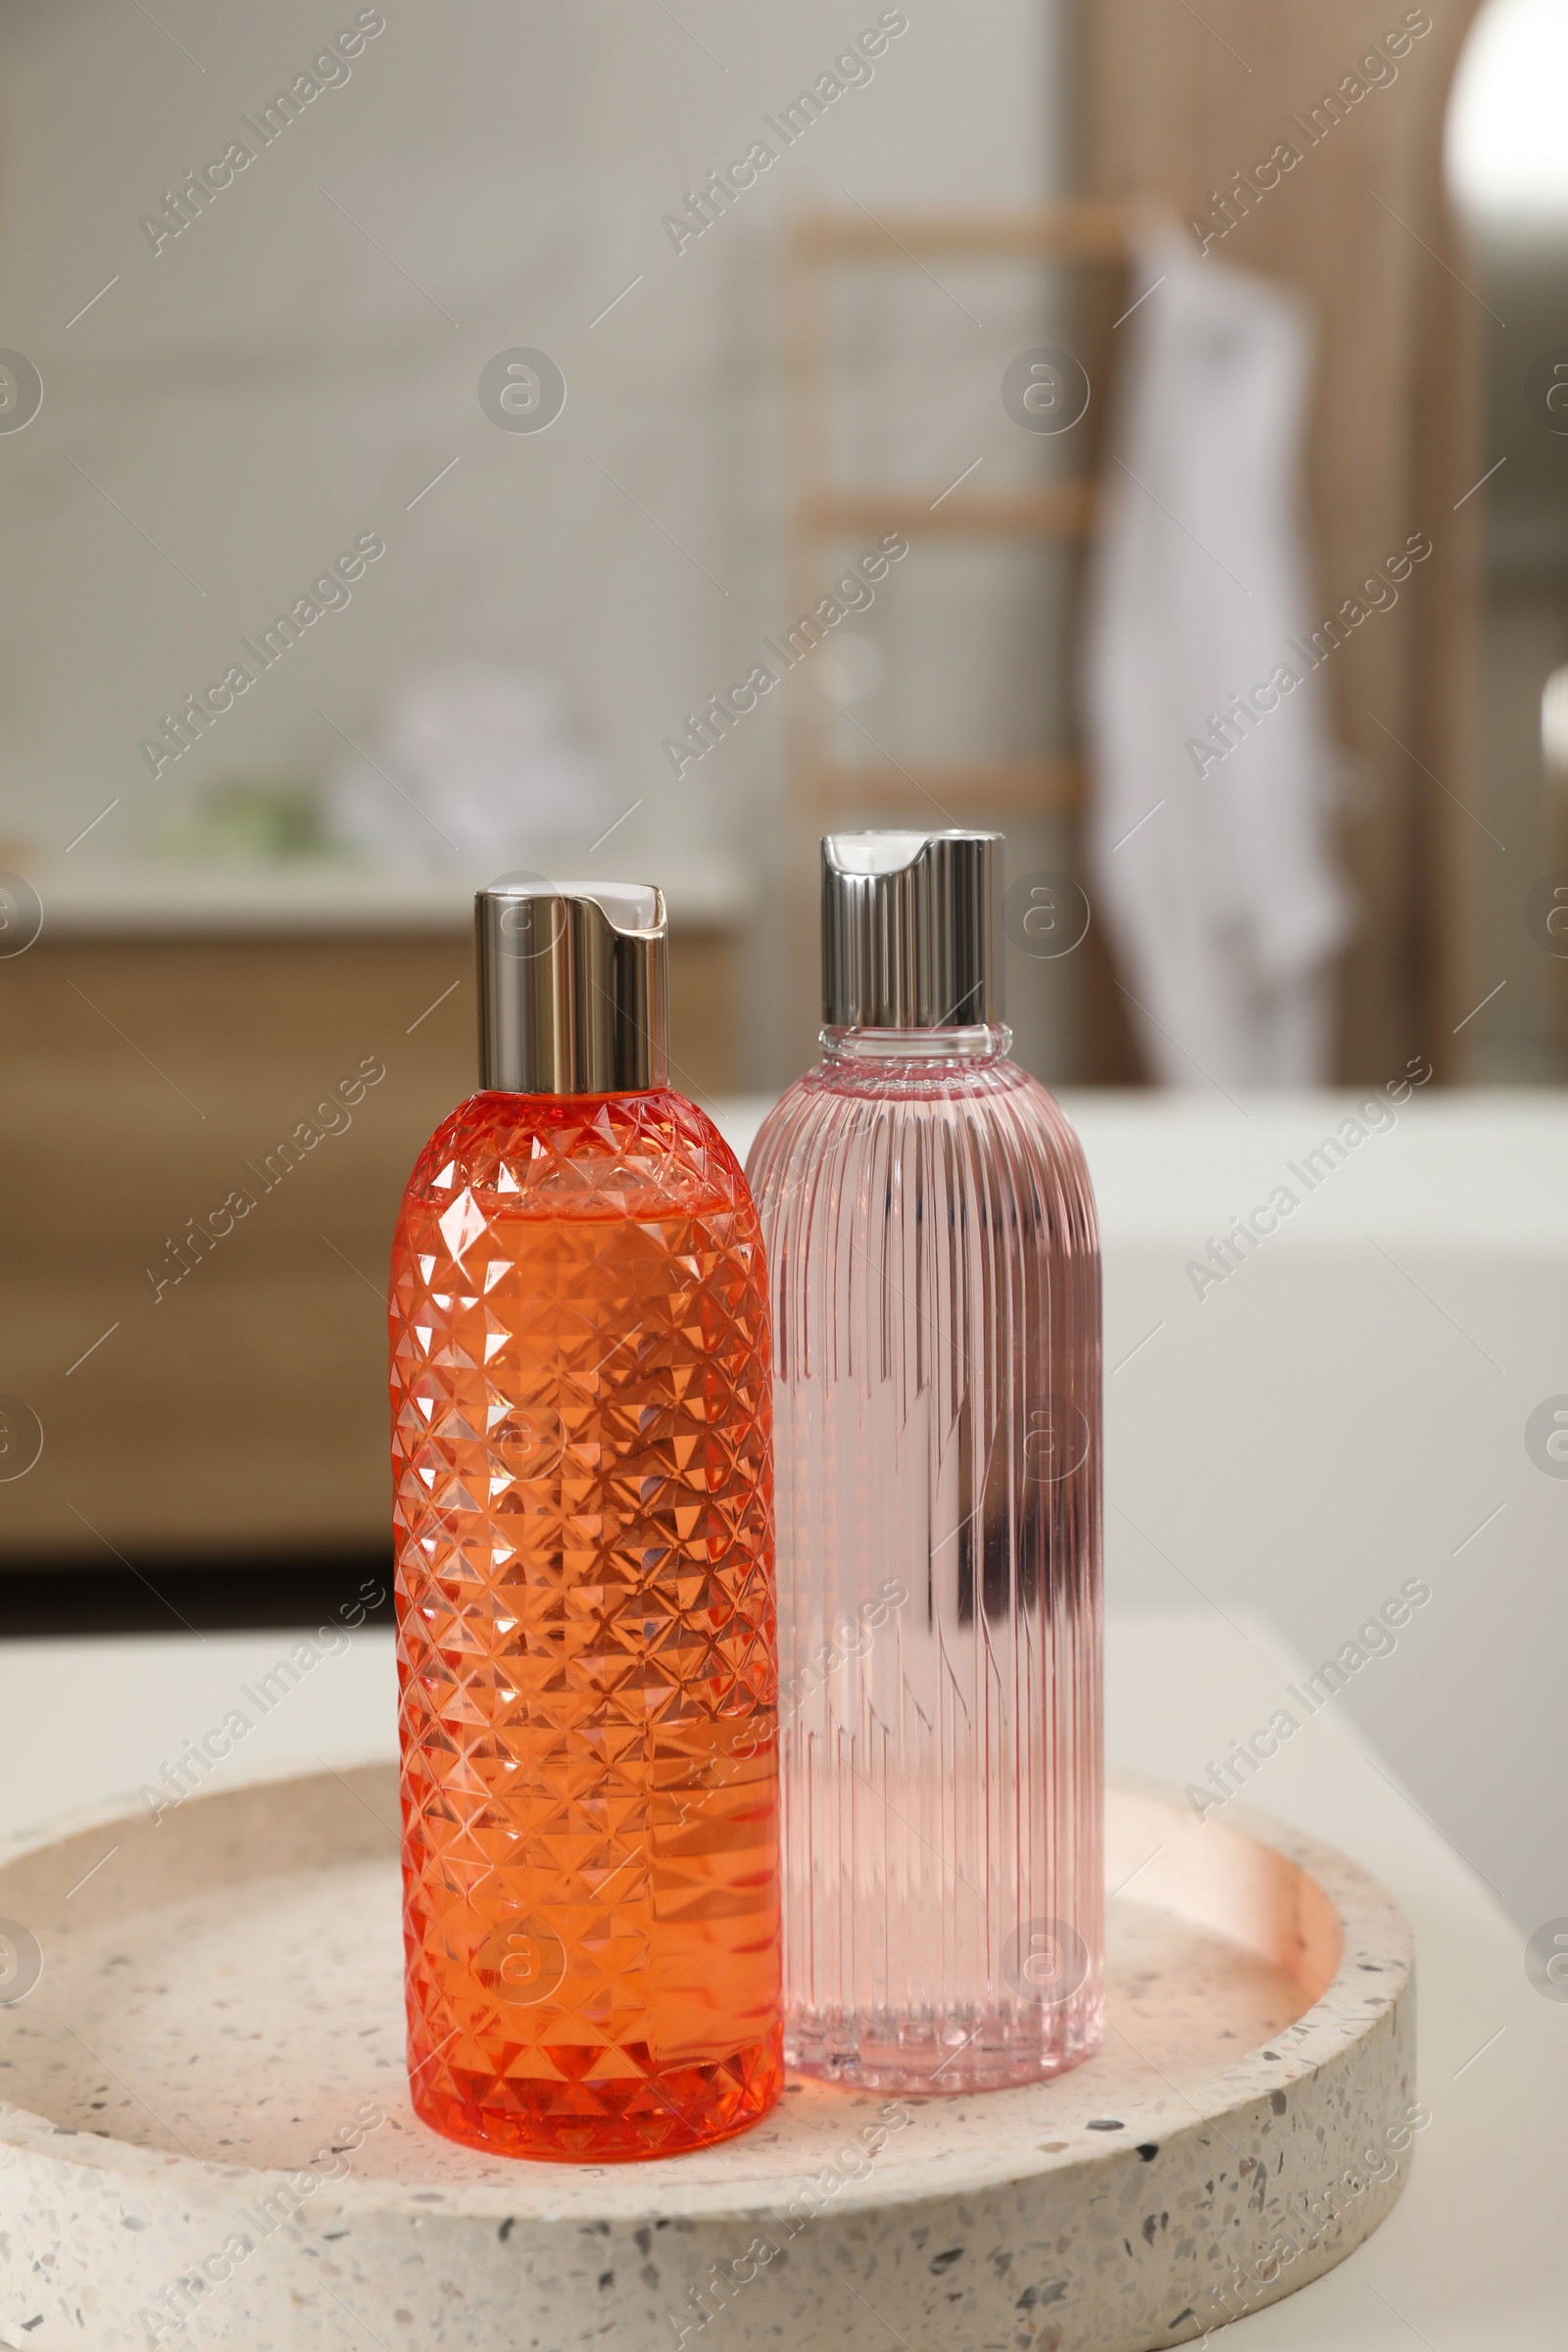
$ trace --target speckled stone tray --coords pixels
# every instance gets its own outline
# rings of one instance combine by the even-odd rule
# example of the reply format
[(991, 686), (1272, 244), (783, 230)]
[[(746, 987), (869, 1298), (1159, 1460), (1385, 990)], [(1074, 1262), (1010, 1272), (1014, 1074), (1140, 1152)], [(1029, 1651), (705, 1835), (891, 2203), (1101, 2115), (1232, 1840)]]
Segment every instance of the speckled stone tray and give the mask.
[(709, 2152), (608, 2170), (489, 2161), (433, 2136), (412, 2115), (403, 2071), (394, 1767), (379, 1762), (190, 1798), (154, 1826), (140, 1809), (77, 1820), (0, 1854), (0, 2341), (34, 2352), (219, 2344), (258, 2352), (834, 2352), (901, 2343), (916, 2352), (1133, 2352), (1182, 2341), (1307, 2283), (1366, 2238), (1390, 2209), (1410, 2160), (1414, 2033), (1410, 1932), (1387, 1893), (1334, 1851), (1236, 1808), (1202, 1825), (1175, 1791), (1114, 1783), (1108, 1800), (1109, 2030), (1103, 2052), (1054, 2083), (952, 2099), (889, 2100), (793, 2081), (776, 2114), (747, 2136)]

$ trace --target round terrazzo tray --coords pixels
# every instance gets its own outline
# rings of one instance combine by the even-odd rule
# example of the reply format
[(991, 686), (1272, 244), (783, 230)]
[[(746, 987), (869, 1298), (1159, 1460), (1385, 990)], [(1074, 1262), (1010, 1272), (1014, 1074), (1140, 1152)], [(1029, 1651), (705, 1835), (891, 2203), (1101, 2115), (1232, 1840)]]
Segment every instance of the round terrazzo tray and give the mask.
[(1330, 2269), (1378, 2226), (1402, 2185), (1415, 2120), (1410, 1932), (1389, 1895), (1342, 1856), (1255, 1815), (1200, 1823), (1180, 1795), (1147, 1784), (1112, 1784), (1106, 1834), (1109, 1909), (1108, 2032), (1103, 2052), (1055, 2082), (953, 2099), (890, 2100), (796, 2081), (762, 2126), (717, 2150), (607, 2170), (489, 2160), (431, 2135), (411, 2113), (403, 2064), (394, 1767), (382, 1762), (192, 1797), (154, 1826), (140, 1810), (78, 1819), (0, 1856), (0, 2342), (38, 2352), (212, 2343), (257, 2352), (838, 2352), (847, 2345), (1128, 2352), (1184, 2341)]

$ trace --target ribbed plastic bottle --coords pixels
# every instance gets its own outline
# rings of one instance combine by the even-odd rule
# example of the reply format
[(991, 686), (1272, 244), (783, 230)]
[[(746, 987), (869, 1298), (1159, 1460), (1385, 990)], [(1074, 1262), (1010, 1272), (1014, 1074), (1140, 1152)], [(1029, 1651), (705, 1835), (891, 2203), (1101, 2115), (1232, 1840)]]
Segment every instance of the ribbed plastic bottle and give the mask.
[(1088, 2055), (1102, 2035), (1101, 1414), (1101, 1285), (1094, 1200), (1078, 1141), (1048, 1092), (1007, 1058), (1011, 1035), (1001, 1019), (999, 835), (843, 834), (822, 843), (824, 1013), (821, 1061), (767, 1115), (748, 1160), (772, 1282), (785, 1895), (786, 2059), (809, 2075), (870, 2087), (938, 2092), (1000, 2087), (1049, 2076)]
[(477, 898), (482, 1088), (437, 1129), (412, 1174), (394, 1240), (390, 1315), (409, 2074), (416, 2111), (441, 2133), (492, 2153), (599, 2163), (666, 2154), (730, 2136), (763, 2115), (782, 2089), (768, 1307), (757, 1218), (740, 1167), (709, 1118), (665, 1085), (665, 914), (656, 889), (526, 882), (494, 885)]

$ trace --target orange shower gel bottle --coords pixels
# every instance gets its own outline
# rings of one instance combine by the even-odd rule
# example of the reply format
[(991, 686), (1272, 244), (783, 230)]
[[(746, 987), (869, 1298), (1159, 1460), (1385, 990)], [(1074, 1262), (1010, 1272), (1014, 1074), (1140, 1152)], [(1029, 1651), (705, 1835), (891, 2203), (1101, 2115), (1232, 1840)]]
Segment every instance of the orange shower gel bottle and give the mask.
[(390, 1315), (409, 2073), (416, 2111), (439, 2132), (495, 2154), (599, 2163), (676, 2153), (732, 2135), (763, 2116), (782, 2090), (779, 1860), (767, 1289), (756, 1213), (739, 1166), (710, 1119), (665, 1085), (664, 902), (652, 888), (501, 882), (477, 897), (482, 1089), (437, 1129), (411, 1177), (394, 1241)]

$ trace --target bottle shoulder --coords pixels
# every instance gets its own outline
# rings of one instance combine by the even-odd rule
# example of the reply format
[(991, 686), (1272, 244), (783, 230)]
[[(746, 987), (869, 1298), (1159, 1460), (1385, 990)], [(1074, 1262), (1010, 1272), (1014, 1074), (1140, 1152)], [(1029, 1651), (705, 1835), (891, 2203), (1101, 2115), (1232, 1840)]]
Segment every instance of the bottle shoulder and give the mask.
[(1077, 1137), (1054, 1096), (1022, 1067), (1000, 1054), (981, 1061), (933, 1065), (927, 1062), (858, 1064), (825, 1059), (792, 1083), (764, 1116), (749, 1155), (748, 1168), (755, 1168), (760, 1152), (785, 1134), (808, 1127), (844, 1134), (901, 1125), (979, 1123), (1038, 1131), (1044, 1143), (1082, 1158)]
[[(828, 1058), (792, 1084), (764, 1117), (748, 1155), (747, 1174), (766, 1226), (779, 1201), (822, 1187), (862, 1189), (872, 1171), (913, 1152), (917, 1161), (933, 1149), (955, 1162), (955, 1180), (965, 1183), (987, 1162), (1014, 1188), (1049, 1193), (1086, 1237), (1097, 1236), (1093, 1189), (1078, 1135), (1049, 1089), (1013, 1061), (997, 1056), (935, 1073), (928, 1065), (847, 1067)], [(961, 1148), (943, 1154), (943, 1138)]]
[(671, 1089), (595, 1096), (531, 1096), (480, 1091), (456, 1107), (435, 1131), (416, 1161), (405, 1195), (405, 1210), (418, 1203), (443, 1204), (467, 1191), (494, 1216), (568, 1218), (649, 1217), (738, 1209), (751, 1216), (751, 1199), (740, 1164), (708, 1114)]

